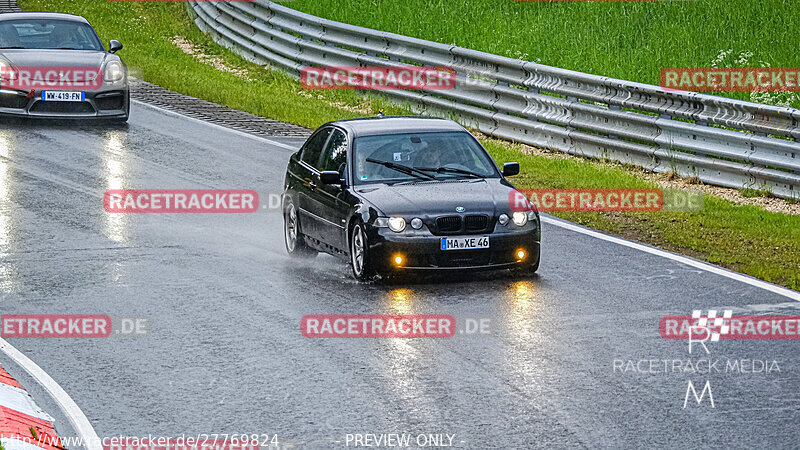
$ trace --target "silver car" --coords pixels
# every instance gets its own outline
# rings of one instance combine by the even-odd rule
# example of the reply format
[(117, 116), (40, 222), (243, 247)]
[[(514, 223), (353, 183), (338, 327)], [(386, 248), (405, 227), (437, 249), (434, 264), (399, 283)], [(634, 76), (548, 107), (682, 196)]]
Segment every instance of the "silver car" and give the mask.
[(0, 15), (0, 116), (17, 116), (51, 118), (92, 118), (123, 122), (128, 120), (130, 108), (130, 95), (127, 66), (115, 53), (122, 48), (122, 44), (114, 40), (110, 41), (107, 51), (96, 32), (85, 18), (68, 14), (24, 12)]

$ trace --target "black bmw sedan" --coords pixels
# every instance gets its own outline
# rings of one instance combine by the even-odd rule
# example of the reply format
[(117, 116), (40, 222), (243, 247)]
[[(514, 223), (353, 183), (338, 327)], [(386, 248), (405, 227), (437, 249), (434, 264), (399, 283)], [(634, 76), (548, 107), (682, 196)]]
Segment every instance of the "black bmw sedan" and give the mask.
[(400, 272), (431, 270), (512, 269), (534, 272), (538, 269), (540, 256), (540, 219), (535, 207), (513, 208), (510, 202), (517, 190), (504, 178), (519, 173), (518, 163), (506, 163), (501, 171), (481, 144), (465, 129), (453, 121), (431, 118), (407, 117), (380, 117), (332, 122), (321, 126), (289, 160), (282, 199), (286, 248), (291, 256), (306, 257), (325, 252), (349, 261), (356, 279), (365, 280), (377, 275), (391, 275)]

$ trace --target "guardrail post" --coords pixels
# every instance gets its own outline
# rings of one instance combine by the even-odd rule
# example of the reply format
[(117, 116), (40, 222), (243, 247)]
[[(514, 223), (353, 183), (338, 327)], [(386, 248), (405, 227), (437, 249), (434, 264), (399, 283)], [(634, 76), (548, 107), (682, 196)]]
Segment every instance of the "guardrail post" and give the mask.
[[(607, 106), (609, 110), (617, 111), (621, 111), (622, 109), (619, 105), (615, 105), (611, 104)], [(611, 139), (619, 139), (619, 135), (608, 133), (607, 137)]]
[[(572, 96), (567, 96), (566, 99), (571, 102), (577, 102), (578, 100), (576, 97)], [(570, 124), (571, 125), (567, 125), (566, 128), (569, 131), (574, 131), (575, 129), (575, 127), (574, 127)]]

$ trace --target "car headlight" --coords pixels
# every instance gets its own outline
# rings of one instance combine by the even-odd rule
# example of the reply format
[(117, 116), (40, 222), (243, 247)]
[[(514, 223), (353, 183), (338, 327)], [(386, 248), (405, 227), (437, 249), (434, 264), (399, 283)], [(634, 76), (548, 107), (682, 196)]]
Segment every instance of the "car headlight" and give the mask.
[(506, 214), (502, 214), (498, 217), (498, 221), (501, 225), (505, 226), (508, 222), (509, 220), (509, 216)]
[(0, 82), (6, 82), (11, 81), (15, 79), (15, 72), (11, 66), (6, 60), (0, 59)]
[(404, 218), (395, 216), (389, 218), (388, 223), (390, 229), (395, 232), (401, 232), (405, 229), (406, 223)]
[(419, 218), (413, 218), (411, 221), (411, 225), (413, 229), (417, 229), (417, 230), (421, 228), (423, 224), (423, 221)]
[(512, 214), (512, 219), (514, 223), (518, 226), (523, 226), (527, 223), (528, 219), (527, 212), (517, 211)]
[(121, 63), (117, 61), (111, 61), (106, 64), (104, 71), (104, 81), (109, 82), (114, 82), (122, 80), (124, 77), (124, 69)]

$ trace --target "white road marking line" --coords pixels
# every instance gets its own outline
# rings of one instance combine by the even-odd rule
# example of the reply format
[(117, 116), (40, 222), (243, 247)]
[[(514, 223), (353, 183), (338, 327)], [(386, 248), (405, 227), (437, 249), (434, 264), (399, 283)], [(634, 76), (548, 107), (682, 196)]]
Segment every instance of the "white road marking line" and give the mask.
[(131, 102), (149, 108), (157, 110), (166, 114), (201, 123), (207, 126), (225, 130), (239, 135), (268, 143), (272, 145), (291, 150), (297, 150), (299, 147), (294, 146), (275, 141), (262, 137), (214, 123), (209, 122), (160, 107), (136, 100), (131, 99)]
[(635, 242), (612, 236), (596, 231), (550, 216), (541, 216), (542, 222), (587, 235), (599, 239), (614, 243), (668, 259), (747, 284), (781, 295), (800, 302), (800, 293), (786, 288), (735, 272), (707, 263)]
[(40, 384), (51, 396), (68, 419), (87, 450), (102, 450), (101, 441), (91, 424), (83, 412), (58, 383), (34, 362), (10, 344), (4, 339), (0, 338), (0, 349), (10, 358), (20, 366)]
[(0, 383), (0, 406), (34, 417), (53, 423), (53, 418), (39, 407), (34, 402), (30, 395), (25, 390), (9, 385)]

